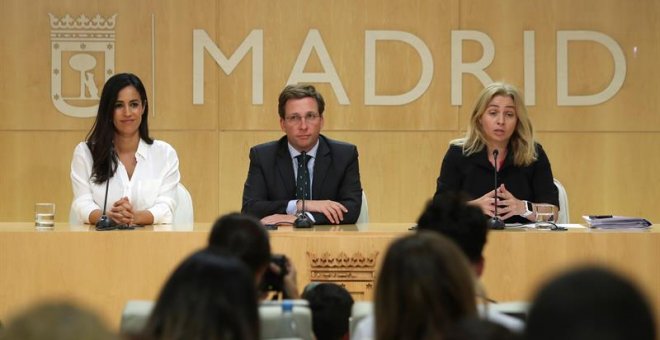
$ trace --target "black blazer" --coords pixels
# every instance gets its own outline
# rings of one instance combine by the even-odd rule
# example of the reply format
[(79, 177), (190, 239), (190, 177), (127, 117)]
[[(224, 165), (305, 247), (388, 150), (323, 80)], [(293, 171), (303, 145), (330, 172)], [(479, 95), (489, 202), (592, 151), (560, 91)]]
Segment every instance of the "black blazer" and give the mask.
[[(289, 201), (295, 199), (295, 181), (292, 161), (288, 148), (287, 139), (285, 135), (279, 140), (258, 145), (251, 148), (248, 175), (244, 186), (242, 212), (261, 218), (274, 214), (286, 214), (286, 208)], [(351, 224), (355, 223), (360, 213), (362, 193), (359, 171), (358, 154), (356, 146), (348, 143), (333, 140), (321, 135), (314, 166), (312, 189), (312, 200), (333, 200), (342, 204), (348, 209), (341, 224)], [(321, 213), (312, 213), (317, 224), (330, 224), (327, 218)]]
[[(438, 200), (444, 192), (452, 191), (457, 192), (461, 191), (467, 193), (469, 199), (476, 199), (494, 189), (494, 168), (488, 158), (488, 153), (485, 147), (480, 151), (469, 156), (463, 155), (462, 146), (451, 145), (446, 153), (442, 163), (440, 174), (437, 180), (437, 186), (434, 200)], [(535, 143), (538, 159), (528, 166), (521, 167), (514, 165), (512, 156), (507, 154), (502, 166), (497, 174), (497, 185), (503, 184), (517, 199), (530, 201), (536, 203), (548, 203), (559, 207), (558, 191), (553, 182), (553, 175), (548, 157), (539, 143)], [(504, 221), (508, 223), (531, 223), (526, 218), (519, 216), (513, 216)]]

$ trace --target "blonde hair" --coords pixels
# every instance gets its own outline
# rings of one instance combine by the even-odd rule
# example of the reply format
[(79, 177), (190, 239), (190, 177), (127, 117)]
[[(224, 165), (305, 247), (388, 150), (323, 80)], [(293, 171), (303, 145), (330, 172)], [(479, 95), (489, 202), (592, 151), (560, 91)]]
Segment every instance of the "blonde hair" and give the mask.
[(517, 124), (509, 142), (514, 165), (519, 166), (528, 166), (537, 159), (537, 155), (535, 144), (534, 131), (525, 106), (523, 97), (515, 86), (501, 82), (496, 82), (487, 86), (481, 91), (471, 115), (469, 124), (465, 136), (451, 141), (450, 144), (454, 145), (461, 146), (464, 155), (468, 156), (481, 151), (486, 144), (483, 130), (479, 121), (485, 112), (488, 105), (495, 96), (507, 96), (512, 99), (516, 108)]

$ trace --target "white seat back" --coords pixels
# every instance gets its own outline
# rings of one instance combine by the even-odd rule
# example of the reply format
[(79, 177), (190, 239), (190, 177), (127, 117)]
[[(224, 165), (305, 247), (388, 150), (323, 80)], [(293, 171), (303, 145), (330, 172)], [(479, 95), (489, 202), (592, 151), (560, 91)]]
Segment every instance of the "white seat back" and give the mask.
[(367, 199), (364, 189), (362, 192), (362, 201), (360, 213), (356, 222), (357, 223), (367, 223), (369, 222), (369, 218), (368, 207)]
[(82, 221), (80, 221), (76, 213), (75, 212), (72, 204), (70, 208), (69, 217), (69, 224), (72, 226), (78, 225), (82, 225), (83, 224)]
[[(137, 335), (142, 331), (148, 320), (155, 304), (153, 301), (143, 300), (129, 300), (123, 309), (120, 324), (120, 334), (125, 335)], [(275, 339), (282, 338), (279, 333), (281, 322), (282, 324), (282, 308), (281, 301), (266, 301), (259, 305), (259, 312), (261, 339)], [(312, 317), (307, 300), (293, 300), (293, 318), (296, 323), (296, 328), (301, 336), (299, 339), (308, 340), (313, 340)]]
[(352, 339), (355, 333), (356, 328), (360, 322), (368, 316), (373, 315), (374, 311), (373, 301), (355, 301), (352, 308), (351, 316), (349, 320), (349, 330), (350, 338)]
[(569, 203), (567, 193), (563, 185), (556, 179), (554, 179), (554, 183), (558, 190), (559, 202), (559, 206), (560, 210), (558, 216), (557, 223), (561, 224), (565, 224), (569, 223), (570, 218), (569, 211)]
[(173, 215), (173, 220), (172, 224), (174, 229), (178, 230), (191, 229), (193, 225), (194, 221), (194, 215), (192, 199), (190, 194), (183, 184), (179, 183), (177, 186), (177, 194), (176, 192), (177, 205)]
[(120, 324), (120, 334), (125, 335), (137, 335), (142, 331), (147, 321), (154, 306), (154, 302), (147, 300), (129, 300), (124, 307), (121, 317)]
[[(282, 339), (286, 336), (280, 333), (282, 321), (282, 306), (281, 301), (263, 301), (259, 307), (260, 327), (261, 339)], [(293, 318), (296, 324), (296, 330), (300, 337), (294, 339), (314, 340), (312, 325), (312, 315), (307, 300), (293, 300)]]

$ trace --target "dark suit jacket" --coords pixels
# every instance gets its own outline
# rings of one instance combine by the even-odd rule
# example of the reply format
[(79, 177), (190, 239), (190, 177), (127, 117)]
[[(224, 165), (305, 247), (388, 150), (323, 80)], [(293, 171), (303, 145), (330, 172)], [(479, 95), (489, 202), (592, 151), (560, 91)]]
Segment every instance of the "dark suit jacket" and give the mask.
[[(446, 153), (442, 163), (440, 175), (437, 180), (437, 188), (433, 200), (438, 200), (443, 193), (451, 191), (456, 192), (461, 191), (466, 193), (470, 199), (476, 199), (494, 189), (494, 168), (488, 158), (488, 152), (485, 147), (480, 151), (469, 156), (463, 155), (462, 146), (451, 145)], [(503, 164), (497, 173), (497, 185), (504, 184), (507, 190), (511, 192), (517, 199), (538, 203), (548, 203), (559, 207), (558, 192), (554, 182), (550, 162), (541, 145), (537, 143), (535, 145), (538, 157), (531, 165), (522, 167), (513, 165), (513, 156), (508, 152)], [(529, 223), (528, 219), (515, 215), (504, 221), (506, 223)]]
[[(250, 164), (247, 178), (244, 186), (242, 212), (261, 218), (273, 214), (286, 214), (286, 208), (289, 201), (295, 199), (295, 181), (292, 161), (288, 148), (287, 139), (285, 135), (279, 140), (258, 145), (251, 148), (250, 153)], [(355, 145), (329, 139), (321, 135), (314, 166), (312, 189), (312, 200), (332, 200), (342, 204), (349, 210), (344, 215), (343, 224), (354, 224), (359, 216), (361, 205), (362, 191), (359, 172), (358, 153)], [(312, 213), (317, 224), (329, 224), (328, 219), (321, 213)]]

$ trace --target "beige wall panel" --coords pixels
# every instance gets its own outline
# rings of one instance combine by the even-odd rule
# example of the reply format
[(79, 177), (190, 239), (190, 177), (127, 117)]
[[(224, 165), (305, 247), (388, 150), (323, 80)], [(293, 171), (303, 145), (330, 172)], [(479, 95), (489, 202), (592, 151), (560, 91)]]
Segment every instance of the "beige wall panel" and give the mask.
[(192, 196), (195, 221), (213, 221), (217, 215), (218, 208), (218, 182), (219, 178), (218, 161), (218, 134), (213, 131), (157, 131), (152, 134), (155, 138), (165, 140), (175, 148), (180, 162), (179, 167), (181, 175), (181, 183), (185, 185)]
[(5, 131), (0, 133), (0, 153), (3, 159), (12, 160), (5, 163), (0, 178), (0, 191), (3, 193), (0, 206), (0, 219), (4, 221), (32, 221), (34, 217), (34, 202), (52, 202), (56, 204), (56, 221), (67, 221), (71, 202), (73, 196), (70, 178), (70, 166), (74, 148), (78, 143), (84, 140), (84, 132), (15, 132)]
[(660, 221), (660, 212), (657, 208), (657, 199), (660, 188), (660, 178), (657, 174), (658, 161), (656, 155), (660, 154), (660, 136), (655, 133), (542, 133), (540, 140), (550, 159), (554, 176), (564, 184), (569, 196), (571, 223), (583, 223), (581, 216), (591, 214), (607, 214), (641, 216), (655, 222)]
[[(158, 1), (153, 10), (155, 29), (155, 68), (156, 72), (155, 89), (151, 89), (153, 84), (147, 84), (148, 90), (155, 92), (156, 108), (156, 118), (152, 126), (157, 128), (176, 129), (213, 129), (217, 128), (218, 106), (218, 93), (220, 86), (218, 67), (214, 60), (206, 54), (204, 65), (206, 71), (204, 86), (204, 105), (193, 105), (193, 30), (198, 29), (204, 30), (212, 39), (216, 38), (217, 14), (221, 12), (215, 0), (205, 0), (192, 3), (180, 1)], [(143, 19), (151, 22), (150, 13)], [(149, 67), (145, 72), (152, 72)], [(249, 75), (242, 76), (249, 79)]]
[[(288, 79), (309, 30), (317, 28), (350, 101), (350, 105), (342, 106), (330, 84), (318, 84), (318, 88), (325, 96), (329, 111), (335, 115), (335, 119), (325, 127), (330, 130), (361, 129), (373, 130), (384, 129), (404, 130), (409, 129), (455, 129), (457, 122), (454, 109), (448, 105), (449, 84), (446, 80), (449, 73), (449, 32), (455, 25), (456, 2), (394, 1), (384, 4), (379, 1), (356, 2), (352, 1), (324, 2), (291, 1), (279, 2), (245, 1), (241, 3), (222, 1), (219, 8), (233, 8), (219, 14), (219, 34), (217, 45), (224, 51), (234, 51), (252, 29), (264, 29), (264, 106), (252, 105), (250, 79), (240, 79), (251, 75), (251, 57), (247, 57), (237, 69), (235, 76), (220, 76), (220, 126), (224, 129), (272, 129), (272, 122), (267, 118), (275, 112), (277, 96)], [(429, 88), (420, 98), (404, 106), (364, 106), (365, 30), (397, 30), (409, 32), (423, 40), (432, 53), (435, 65), (434, 78)], [(376, 94), (403, 94), (418, 82), (421, 66), (420, 59), (409, 45), (398, 42), (386, 41), (377, 44)], [(313, 52), (305, 68), (305, 72), (322, 72), (317, 53)], [(238, 17), (235, 13), (250, 13)]]
[[(529, 108), (537, 130), (554, 131), (656, 131), (660, 125), (660, 116), (656, 112), (660, 102), (656, 93), (660, 85), (660, 71), (656, 65), (660, 48), (656, 31), (660, 29), (656, 16), (660, 9), (660, 3), (653, 1), (639, 1), (632, 3), (624, 1), (524, 1), (506, 1), (492, 2), (480, 0), (461, 2), (461, 29), (482, 31), (493, 39), (496, 52), (494, 62), (485, 70), (495, 81), (500, 79), (514, 83), (523, 90), (523, 30), (531, 30), (536, 32), (536, 106)], [(614, 39), (624, 53), (627, 69), (624, 84), (615, 96), (601, 104), (589, 106), (557, 106), (557, 32), (561, 30), (583, 30), (600, 32)], [(612, 56), (602, 44), (585, 41), (573, 41), (568, 44), (569, 95), (585, 95), (599, 93), (610, 83), (614, 69)], [(468, 115), (479, 92), (483, 86), (475, 77), (467, 74), (464, 78), (463, 104), (460, 117), (462, 128), (466, 125)], [(473, 61), (481, 56), (481, 49), (465, 44), (465, 61)]]
[[(227, 131), (218, 133), (219, 142), (219, 210), (217, 216), (231, 212), (240, 212), (242, 205), (242, 196), (243, 188), (247, 175), (249, 164), (249, 150), (252, 146), (274, 140), (281, 137), (283, 133), (277, 132), (236, 132)], [(272, 116), (271, 121), (276, 120)]]
[[(370, 221), (404, 222), (415, 221), (427, 201), (434, 194), (441, 161), (448, 147), (448, 141), (456, 136), (452, 133), (434, 132), (328, 132), (328, 137), (349, 142), (357, 145), (360, 156), (360, 171), (363, 187), (368, 197)], [(279, 138), (281, 134), (266, 132), (222, 132), (220, 136), (220, 214), (240, 210), (243, 187), (249, 164), (249, 148), (253, 145)]]
[[(58, 18), (68, 14), (76, 18), (83, 14), (90, 18), (98, 14), (107, 18), (117, 13), (115, 29), (116, 41), (114, 48), (115, 72), (129, 70), (138, 73), (149, 89), (152, 78), (150, 74), (151, 67), (150, 20), (151, 7), (149, 2), (86, 2), (74, 1), (56, 2), (34, 1), (28, 6), (17, 0), (8, 0), (7, 6), (15, 9), (6, 18), (2, 32), (3, 46), (11, 46), (11, 52), (2, 54), (2, 65), (13, 72), (3, 75), (3, 81), (10, 85), (10, 90), (0, 100), (0, 110), (3, 114), (3, 118), (0, 122), (0, 129), (87, 129), (91, 124), (91, 119), (80, 119), (68, 117), (56, 110), (51, 100), (51, 28), (48, 13), (52, 13)], [(80, 74), (69, 66), (68, 59), (76, 53), (62, 51), (62, 66), (60, 71), (62, 76), (62, 96), (67, 97), (80, 95)], [(94, 81), (100, 93), (105, 78), (104, 67), (97, 67), (94, 72)], [(95, 57), (98, 63), (105, 63), (104, 52), (88, 51), (87, 53)], [(70, 103), (77, 106), (96, 106), (96, 100), (76, 101)]]

